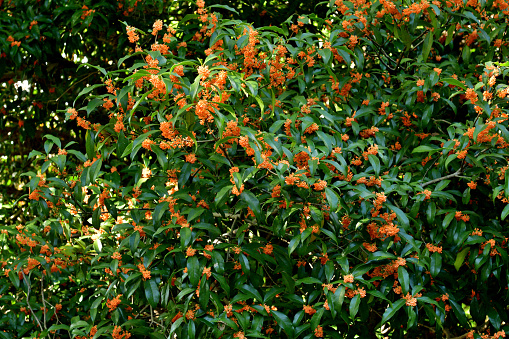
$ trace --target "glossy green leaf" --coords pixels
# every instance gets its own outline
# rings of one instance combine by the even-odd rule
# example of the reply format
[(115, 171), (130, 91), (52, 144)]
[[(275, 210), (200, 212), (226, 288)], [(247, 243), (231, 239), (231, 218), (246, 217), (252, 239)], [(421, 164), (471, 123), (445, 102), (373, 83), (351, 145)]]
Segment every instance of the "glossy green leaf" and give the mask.
[(144, 282), (144, 289), (147, 300), (152, 307), (156, 307), (159, 303), (160, 299), (160, 292), (158, 287), (154, 279), (149, 279)]
[(278, 324), (284, 331), (289, 338), (292, 338), (294, 335), (294, 328), (291, 321), (290, 320), (284, 313), (277, 311), (271, 311), (271, 313)]
[(434, 278), (440, 273), (442, 265), (442, 254), (438, 252), (434, 252), (431, 256), (430, 272), (432, 277)]

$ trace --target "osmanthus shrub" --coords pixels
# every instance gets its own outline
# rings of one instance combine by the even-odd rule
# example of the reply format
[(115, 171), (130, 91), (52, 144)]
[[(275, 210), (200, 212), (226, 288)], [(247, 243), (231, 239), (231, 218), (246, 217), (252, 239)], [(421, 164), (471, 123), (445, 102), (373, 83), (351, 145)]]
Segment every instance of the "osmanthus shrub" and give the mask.
[[(42, 165), (41, 173), (27, 173), (30, 205), (38, 217), (13, 229), (2, 229), (1, 338), (13, 338), (25, 335), (56, 338), (141, 337), (168, 338), (286, 338), (423, 337), (500, 338), (508, 331), (508, 262), (507, 247), (509, 207), (507, 73), (502, 57), (508, 53), (505, 33), (509, 4), (503, 1), (359, 2), (331, 1), (327, 16), (292, 16), (280, 27), (253, 27), (246, 22), (224, 19), (198, 0), (196, 12), (172, 28), (156, 21), (150, 33), (127, 27), (126, 33), (136, 52), (117, 61), (118, 71), (105, 72), (103, 92), (88, 87), (65, 112), (88, 135), (82, 152), (76, 144), (62, 145), (58, 136), (46, 135), (45, 154), (33, 152)], [(136, 45), (140, 38), (152, 34), (153, 45)], [(91, 118), (103, 114), (110, 122), (101, 125)]]

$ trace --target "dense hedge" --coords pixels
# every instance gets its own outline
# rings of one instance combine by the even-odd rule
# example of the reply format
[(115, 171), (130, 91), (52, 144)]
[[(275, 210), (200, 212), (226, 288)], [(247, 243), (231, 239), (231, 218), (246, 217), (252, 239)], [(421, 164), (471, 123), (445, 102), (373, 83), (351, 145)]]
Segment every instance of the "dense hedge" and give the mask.
[(114, 61), (112, 68), (93, 65), (103, 82), (83, 89), (60, 114), (84, 131), (84, 145), (60, 140), (60, 136), (47, 134), (43, 149), (30, 154), (41, 166), (40, 172), (28, 172), (27, 198), (33, 217), (14, 228), (0, 225), (2, 273), (0, 280), (2, 337), (80, 337), (228, 338), (261, 337), (285, 338), (424, 337), (499, 338), (508, 330), (507, 216), (509, 212), (507, 74), (505, 34), (509, 4), (505, 2), (422, 1), (418, 3), (333, 1), (321, 4), (327, 11), (292, 15), (277, 26), (254, 25), (235, 18), (239, 10), (224, 4), (207, 5), (198, 0), (192, 13), (175, 23), (156, 20), (150, 30), (126, 25), (124, 34), (134, 51)]

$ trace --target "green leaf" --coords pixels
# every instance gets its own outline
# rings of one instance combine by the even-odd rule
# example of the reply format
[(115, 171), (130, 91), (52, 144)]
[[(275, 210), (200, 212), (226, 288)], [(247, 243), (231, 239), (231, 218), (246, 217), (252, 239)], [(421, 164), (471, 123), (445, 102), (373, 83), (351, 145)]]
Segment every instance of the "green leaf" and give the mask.
[(98, 70), (105, 76), (107, 76), (106, 70), (102, 67), (93, 65), (88, 63), (82, 63), (78, 68), (78, 69), (84, 66), (86, 66), (94, 68)]
[(426, 212), (426, 216), (428, 224), (432, 225), (435, 219), (436, 213), (436, 205), (434, 202), (430, 202), (428, 205)]
[(178, 319), (172, 324), (172, 325), (170, 329), (170, 333), (169, 337), (171, 338), (173, 333), (181, 326), (184, 321), (184, 319), (186, 318), (182, 317)]
[(62, 147), (61, 148), (61, 143), (60, 139), (55, 136), (47, 134), (44, 137), (48, 139), (49, 139), (61, 149)]
[(94, 162), (91, 166), (89, 170), (90, 181), (91, 183), (95, 183), (101, 169), (102, 165), (102, 158), (100, 158)]
[(385, 323), (394, 316), (399, 309), (404, 305), (405, 305), (406, 301), (405, 299), (400, 299), (395, 302), (389, 307), (385, 310), (384, 314), (383, 314), (381, 323), (383, 324)]
[(201, 276), (201, 274), (198, 257), (194, 256), (193, 257), (189, 257), (187, 260), (187, 265), (189, 278), (191, 283), (193, 286), (197, 286)]
[(423, 62), (426, 62), (430, 53), (433, 42), (433, 34), (430, 32), (428, 32), (428, 33), (424, 39), (424, 43), (422, 52)]
[(181, 246), (185, 248), (186, 247), (188, 247), (192, 240), (192, 232), (190, 228), (188, 227), (184, 227), (186, 228), (181, 228), (180, 234), (180, 238)]
[(307, 278), (300, 279), (295, 282), (295, 286), (298, 286), (302, 284), (315, 284), (322, 285), (323, 283), (322, 281), (316, 278), (312, 277), (305, 277)]
[(409, 220), (405, 213), (402, 210), (395, 206), (388, 204), (387, 205), (392, 211), (396, 213), (397, 218), (399, 222), (404, 229), (407, 229), (409, 226)]
[(261, 295), (253, 286), (245, 284), (239, 289), (241, 290), (252, 297), (252, 298), (256, 299), (257, 302), (263, 302), (263, 299)]
[(91, 160), (96, 156), (95, 151), (95, 147), (93, 138), (93, 134), (89, 129), (86, 133), (85, 140), (86, 138), (85, 144), (86, 142), (86, 152), (89, 160)]
[(154, 279), (149, 279), (151, 280), (146, 280), (144, 283), (145, 295), (150, 305), (155, 308), (158, 304), (160, 300), (160, 292), (156, 283)]
[(457, 158), (458, 154), (454, 153), (452, 154), (450, 154), (447, 158), (445, 162), (445, 167), (447, 170), (447, 168), (451, 161), (455, 160)]
[(250, 208), (254, 213), (257, 219), (257, 220), (261, 221), (262, 219), (261, 210), (259, 201), (253, 193), (247, 190), (245, 190), (241, 193), (240, 198), (245, 201)]
[(213, 4), (215, 5), (209, 5), (206, 7), (211, 8), (220, 8), (233, 12), (237, 14), (240, 14), (235, 9), (227, 5)]
[(311, 328), (314, 329), (319, 325), (324, 312), (325, 312), (325, 308), (321, 308), (312, 316), (311, 323)]
[(277, 311), (271, 311), (271, 313), (278, 324), (286, 333), (289, 339), (294, 337), (294, 328), (291, 321), (290, 320), (284, 313)]
[(407, 271), (403, 266), (399, 266), (398, 271), (398, 279), (402, 288), (402, 292), (405, 296), (408, 293), (409, 289), (409, 284), (410, 280), (409, 275)]
[(509, 204), (505, 206), (501, 214), (501, 220), (504, 220), (507, 216), (508, 214), (509, 216)]
[(355, 317), (358, 311), (359, 307), (361, 301), (360, 294), (356, 294), (352, 299), (350, 303), (349, 310), (351, 319), (355, 319)]
[(91, 100), (88, 102), (86, 110), (87, 114), (87, 118), (90, 114), (90, 113), (94, 111), (97, 107), (102, 105), (105, 102), (101, 99), (99, 98), (95, 98)]
[(468, 326), (467, 318), (463, 309), (460, 305), (453, 300), (449, 298), (449, 302), (453, 309), (454, 313), (460, 324), (461, 325), (465, 328), (469, 327)]
[(155, 208), (153, 214), (152, 212), (152, 217), (153, 225), (155, 226), (159, 226), (160, 224), (161, 219), (165, 211), (169, 210), (169, 206), (168, 202), (160, 202)]
[(448, 227), (451, 222), (455, 217), (455, 213), (453, 212), (449, 212), (446, 216), (443, 221), (442, 226), (444, 229)]
[(241, 265), (242, 270), (246, 275), (250, 275), (250, 266), (249, 261), (246, 256), (242, 252), (239, 256), (239, 261)]
[(224, 203), (224, 201), (228, 196), (228, 194), (227, 193), (231, 191), (233, 187), (233, 185), (228, 185), (224, 187), (217, 193), (217, 194), (214, 200), (215, 204), (218, 206), (219, 206)]
[(151, 150), (157, 155), (157, 159), (160, 165), (161, 165), (161, 169), (164, 171), (166, 171), (168, 167), (168, 160), (166, 154), (159, 146), (154, 144), (155, 145), (151, 145)]
[(430, 272), (433, 278), (437, 276), (440, 273), (442, 264), (442, 257), (441, 253), (437, 252), (435, 252), (431, 255), (431, 259)]
[(467, 88), (462, 82), (456, 79), (452, 78), (444, 78), (443, 77), (442, 82), (462, 88), (464, 90), (468, 89)]
[(467, 247), (457, 254), (457, 256), (454, 265), (457, 271), (459, 271), (460, 267), (463, 265), (465, 258), (468, 253), (470, 249), (470, 247)]
[(200, 306), (202, 309), (206, 309), (209, 301), (210, 299), (210, 288), (209, 284), (207, 280), (207, 276), (204, 274), (202, 277), (200, 285), (200, 291), (199, 302)]
[(488, 313), (488, 317), (490, 321), (493, 326), (497, 331), (500, 330), (501, 326), (502, 323), (501, 318), (497, 310), (493, 307), (489, 307)]
[(430, 146), (424, 145), (423, 145), (416, 147), (412, 152), (412, 153), (427, 152), (438, 150), (439, 150), (438, 148), (434, 148)]
[(344, 299), (346, 290), (344, 285), (340, 285), (336, 290), (333, 296), (333, 300), (335, 307), (336, 310), (340, 310), (342, 306)]
[(452, 24), (447, 31), (447, 37), (444, 46), (447, 46), (452, 41), (454, 37), (454, 33), (456, 25)]
[(380, 171), (380, 161), (377, 156), (370, 154), (368, 156), (369, 161), (373, 168), (375, 172), (375, 176), (377, 176), (378, 178)]
[(15, 271), (11, 270), (10, 270), (8, 274), (8, 276), (13, 285), (17, 288), (19, 288), (20, 284), (20, 280), (18, 275)]

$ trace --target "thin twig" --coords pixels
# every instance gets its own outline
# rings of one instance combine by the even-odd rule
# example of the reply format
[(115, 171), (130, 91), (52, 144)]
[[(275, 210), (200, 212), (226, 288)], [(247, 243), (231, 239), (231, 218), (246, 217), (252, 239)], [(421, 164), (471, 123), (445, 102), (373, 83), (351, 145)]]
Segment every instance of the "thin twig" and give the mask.
[(21, 272), (24, 280), (27, 285), (27, 304), (32, 314), (36, 320), (39, 327), (40, 327), (41, 331), (44, 331), (44, 329), (40, 321), (33, 310), (29, 302), (29, 297), (31, 289), (30, 286), (29, 282), (28, 282), (25, 274), (22, 270)]
[(47, 310), (45, 301), (44, 294), (43, 290), (44, 290), (43, 280), (44, 274), (41, 274), (41, 293), (43, 308), (43, 318), (44, 328), (46, 328), (46, 314)]
[(462, 172), (461, 167), (460, 169), (456, 171), (456, 172), (439, 178), (431, 180), (421, 185), (422, 187), (444, 180), (455, 177), (458, 177)]
[(150, 306), (151, 305), (147, 305), (141, 309), (138, 314), (134, 317), (135, 319), (139, 317), (146, 308)]

